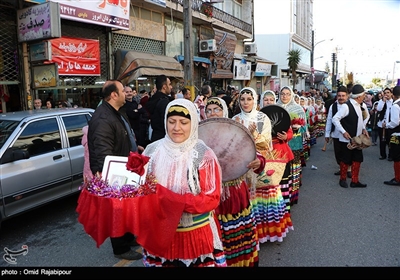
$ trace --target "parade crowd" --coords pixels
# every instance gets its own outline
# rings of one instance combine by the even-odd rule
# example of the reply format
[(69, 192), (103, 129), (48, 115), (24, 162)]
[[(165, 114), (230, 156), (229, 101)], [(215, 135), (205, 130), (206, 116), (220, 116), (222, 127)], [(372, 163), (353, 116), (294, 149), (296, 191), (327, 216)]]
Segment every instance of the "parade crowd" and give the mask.
[[(100, 178), (105, 158), (109, 155), (128, 157), (131, 152), (137, 152), (149, 158), (147, 166), (147, 178), (155, 178), (162, 190), (157, 196), (157, 207), (169, 210), (163, 215), (144, 212), (139, 216), (147, 217), (138, 222), (140, 230), (127, 233), (120, 237), (110, 237), (114, 255), (118, 258), (132, 260), (142, 259), (145, 267), (258, 267), (260, 244), (267, 242), (282, 242), (295, 226), (290, 213), (301, 200), (302, 170), (307, 164), (318, 138), (326, 144), (332, 141), (338, 169), (332, 171), (339, 176), (338, 187), (366, 188), (366, 184), (360, 182), (359, 174), (363, 157), (363, 149), (379, 142), (381, 159), (391, 159), (394, 163), (394, 178), (384, 183), (400, 186), (400, 87), (386, 88), (382, 99), (373, 101), (361, 85), (341, 86), (335, 97), (329, 92), (311, 88), (310, 92), (298, 92), (287, 86), (282, 87), (279, 92), (267, 90), (259, 96), (252, 87), (245, 87), (239, 91), (233, 87), (213, 93), (210, 85), (204, 85), (193, 102), (190, 90), (184, 87), (175, 94), (168, 77), (162, 75), (157, 77), (154, 91), (143, 95), (147, 99), (132, 97), (132, 89), (115, 80), (107, 81), (103, 88), (103, 101), (97, 108), (85, 131), (84, 142), (87, 153), (85, 157), (85, 182), (89, 182), (94, 176)], [(218, 156), (199, 136), (199, 126), (213, 120), (239, 127), (250, 142), (241, 141), (241, 148), (231, 155), (233, 162), (246, 158), (246, 172), (233, 179), (225, 180), (223, 175), (229, 171), (230, 165), (221, 165)], [(143, 198), (140, 203), (141, 207), (154, 207)], [(229, 141), (221, 141), (220, 148), (230, 145)], [(250, 158), (246, 157), (249, 149), (254, 146)], [(138, 245), (142, 248), (142, 253), (137, 252)]]

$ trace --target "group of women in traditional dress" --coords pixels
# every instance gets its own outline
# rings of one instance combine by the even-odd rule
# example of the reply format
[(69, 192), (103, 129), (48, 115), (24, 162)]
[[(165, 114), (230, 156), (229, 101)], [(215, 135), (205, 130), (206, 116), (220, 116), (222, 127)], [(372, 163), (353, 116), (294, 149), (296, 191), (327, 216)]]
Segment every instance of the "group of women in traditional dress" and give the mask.
[[(180, 221), (170, 227), (176, 231), (168, 246), (162, 250), (143, 246), (144, 266), (182, 266), (191, 267), (214, 266), (221, 267), (225, 266), (248, 267), (258, 266), (258, 253), (261, 243), (277, 241), (281, 243), (289, 231), (294, 229), (291, 218), (291, 206), (297, 203), (301, 181), (301, 154), (303, 150), (303, 137), (308, 133), (305, 110), (294, 101), (294, 92), (288, 87), (283, 87), (280, 91), (278, 101), (273, 91), (265, 91), (258, 101), (258, 96), (254, 89), (247, 87), (240, 91), (238, 101), (240, 112), (231, 118), (244, 126), (252, 136), (256, 150), (253, 161), (247, 163), (248, 172), (234, 180), (223, 182), (222, 177), (224, 170), (221, 166), (215, 153), (198, 136), (199, 123), (195, 106), (191, 101), (183, 99), (175, 99), (168, 104), (165, 114), (166, 137), (148, 145), (142, 154), (151, 157), (148, 166), (148, 177), (152, 175), (162, 187), (182, 196), (183, 209), (178, 207), (175, 211), (182, 211)], [(270, 118), (258, 108), (262, 108), (271, 104), (276, 104), (287, 110), (291, 120), (291, 126), (286, 130), (273, 135)], [(214, 118), (228, 118), (228, 110), (224, 100), (216, 96), (208, 99), (205, 109), (207, 119)], [(268, 179), (277, 170), (273, 170), (274, 161), (283, 166), (281, 175), (276, 183)], [(166, 203), (161, 195), (160, 202)]]

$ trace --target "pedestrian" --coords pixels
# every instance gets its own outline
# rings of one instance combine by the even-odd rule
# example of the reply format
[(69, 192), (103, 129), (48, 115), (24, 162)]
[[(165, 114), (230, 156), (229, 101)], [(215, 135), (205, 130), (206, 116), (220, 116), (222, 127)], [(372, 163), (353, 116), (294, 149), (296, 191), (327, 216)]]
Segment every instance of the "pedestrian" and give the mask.
[[(281, 179), (276, 183), (268, 183), (264, 186), (256, 189), (256, 202), (264, 207), (263, 211), (258, 211), (256, 215), (260, 217), (257, 220), (257, 227), (259, 238), (261, 243), (268, 241), (273, 242), (277, 241), (282, 242), (289, 230), (294, 230), (291, 218), (290, 209), (290, 190), (292, 177), (291, 174), (291, 162), (295, 157), (287, 142), (293, 138), (293, 131), (290, 126), (287, 131), (276, 131), (276, 134), (272, 134), (273, 153), (276, 155), (274, 159), (284, 161), (284, 171)], [(276, 96), (273, 91), (267, 90), (261, 94), (260, 108), (264, 108), (276, 104)], [(271, 126), (275, 127), (274, 120), (271, 120)], [(274, 106), (280, 109), (285, 110), (278, 106)]]
[[(223, 182), (221, 199), (220, 203), (215, 212), (219, 222), (222, 233), (222, 241), (228, 266), (237, 267), (258, 267), (258, 250), (259, 244), (257, 240), (257, 235), (255, 223), (255, 219), (250, 198), (249, 186), (244, 175), (240, 178)], [(229, 116), (227, 105), (223, 99), (216, 97), (212, 97), (207, 100), (207, 104), (205, 110), (207, 119), (214, 118), (228, 118)], [(246, 165), (252, 172), (258, 174), (262, 171), (265, 165), (265, 159), (258, 153), (256, 159)]]
[(386, 87), (383, 92), (382, 99), (381, 98), (378, 102), (377, 111), (378, 111), (380, 116), (379, 119), (378, 123), (379, 131), (378, 129), (379, 135), (379, 143), (380, 155), (379, 159), (382, 160), (386, 159), (391, 160), (390, 150), (386, 153), (386, 148), (388, 144), (390, 136), (386, 134), (386, 130), (385, 126), (388, 118), (388, 114), (393, 102), (392, 91), (390, 88)]
[(55, 108), (55, 106), (53, 100), (47, 100), (46, 103), (46, 108), (49, 109)]
[(192, 101), (192, 97), (190, 89), (189, 89), (185, 87), (183, 87), (181, 91), (182, 95), (183, 93), (183, 98), (187, 99), (188, 100)]
[(267, 115), (256, 109), (259, 105), (258, 100), (258, 96), (253, 88), (245, 87), (239, 93), (239, 105), (241, 112), (233, 117), (234, 120), (239, 122), (249, 129), (250, 133), (253, 135), (257, 150), (267, 161), (265, 168), (260, 175), (256, 176), (256, 184), (252, 183), (250, 200), (253, 207), (253, 211), (255, 215), (258, 241), (262, 243), (269, 241), (273, 242), (276, 241), (282, 242), (289, 229), (293, 229), (290, 214), (286, 209), (286, 204), (279, 186), (279, 180), (276, 184), (272, 184), (264, 179), (263, 175), (269, 170), (276, 172), (273, 167), (269, 165), (268, 160), (277, 158), (272, 158), (273, 153), (272, 134), (271, 120)]
[(88, 125), (87, 125), (82, 128), (83, 137), (82, 135), (82, 138), (81, 143), (84, 148), (84, 160), (83, 175), (83, 179), (84, 183), (88, 183), (92, 178), (93, 177), (93, 173), (91, 172), (90, 165), (89, 153), (88, 142), (88, 136), (87, 138), (88, 132)]
[[(122, 114), (120, 109), (125, 103), (125, 95), (124, 88), (121, 82), (117, 80), (107, 80), (103, 86), (102, 92), (103, 100), (102, 104), (97, 107), (89, 122), (88, 139), (90, 168), (93, 175), (100, 178), (106, 156), (123, 156), (127, 157), (131, 151), (139, 151), (135, 141), (133, 133), (126, 115)], [(132, 233), (127, 232), (126, 234), (120, 237), (110, 237), (113, 252), (115, 257), (120, 259), (135, 260), (142, 258), (142, 255), (131, 249), (130, 245), (136, 245), (135, 238)]]
[(293, 137), (288, 143), (294, 155), (294, 158), (291, 163), (292, 183), (292, 187), (290, 191), (290, 205), (292, 206), (298, 203), (299, 190), (302, 184), (301, 178), (302, 176), (302, 171), (301, 158), (304, 157), (303, 152), (303, 138), (309, 137), (309, 134), (307, 128), (306, 116), (303, 108), (298, 104), (294, 100), (295, 95), (290, 87), (285, 86), (280, 89), (279, 98), (276, 104), (281, 106), (287, 110), (291, 118), (291, 125), (293, 132)]
[[(144, 148), (147, 144), (146, 139), (146, 133), (147, 127), (148, 121), (147, 112), (143, 106), (137, 102), (134, 96), (134, 90), (129, 86), (124, 86), (125, 94), (125, 104), (121, 108), (127, 116), (132, 129), (133, 129), (135, 135), (136, 143)], [(146, 129), (142, 128), (144, 125)]]
[(350, 187), (357, 188), (363, 188), (367, 186), (367, 184), (362, 184), (359, 180), (359, 173), (361, 164), (363, 161), (363, 154), (362, 149), (354, 148), (353, 137), (359, 136), (362, 134), (366, 135), (370, 139), (364, 123), (362, 109), (362, 104), (364, 99), (365, 91), (363, 87), (359, 84), (355, 84), (352, 88), (350, 99), (340, 107), (338, 111), (332, 118), (332, 122), (336, 129), (340, 132), (339, 136), (340, 154), (340, 176), (339, 185), (344, 188), (348, 188), (348, 185), (346, 181), (348, 166), (351, 166), (351, 171), (352, 175)]
[[(227, 266), (217, 220), (214, 213), (220, 201), (222, 182), (221, 170), (215, 153), (198, 138), (198, 127), (199, 123), (195, 106), (191, 101), (182, 98), (171, 101), (167, 106), (165, 111), (164, 122), (166, 129), (166, 136), (148, 145), (142, 154), (151, 158), (148, 163), (148, 172), (156, 178), (158, 184), (173, 192), (181, 195), (185, 205), (179, 224), (173, 225), (165, 229), (174, 231), (173, 237), (166, 246), (167, 250), (149, 250), (147, 245), (142, 243), (144, 256), (143, 260), (145, 267), (188, 267)], [(154, 237), (159, 239), (165, 235), (161, 232), (154, 232)], [(176, 208), (171, 204), (171, 211)], [(152, 220), (151, 216), (145, 220)]]
[(164, 124), (165, 111), (167, 106), (170, 101), (169, 95), (172, 89), (171, 83), (169, 78), (164, 75), (160, 75), (156, 77), (156, 86), (157, 92), (152, 95), (149, 99), (146, 104), (146, 108), (150, 115), (151, 137), (149, 142), (153, 142), (163, 138), (166, 133), (165, 129)]
[(370, 112), (370, 118), (368, 122), (368, 127), (371, 131), (371, 133), (372, 145), (376, 146), (379, 135), (379, 128), (377, 125), (377, 124), (379, 120), (379, 113), (377, 110), (378, 101), (375, 101), (372, 108)]
[[(291, 127), (285, 132), (280, 132), (276, 135), (272, 135), (273, 149), (279, 152), (279, 157), (284, 158), (287, 162), (283, 176), (279, 184), (282, 194), (284, 200), (286, 204), (286, 211), (290, 214), (290, 191), (292, 187), (292, 178), (291, 167), (294, 155), (288, 143), (293, 137), (293, 131)], [(277, 101), (276, 95), (272, 90), (267, 90), (261, 94), (260, 101), (260, 109), (268, 105), (275, 105)]]
[[(338, 165), (339, 170), (333, 174), (336, 175), (340, 175), (340, 164), (341, 160), (340, 159), (341, 153), (340, 149), (341, 147), (339, 139), (340, 131), (332, 124), (332, 117), (336, 114), (343, 104), (348, 101), (348, 92), (346, 86), (339, 86), (337, 93), (337, 97), (334, 103), (329, 107), (326, 124), (325, 131), (325, 143), (328, 143), (332, 138), (335, 159)], [(351, 178), (351, 166), (349, 166), (346, 174), (348, 178)]]
[(42, 103), (41, 99), (35, 99), (34, 102), (34, 109), (37, 110), (42, 109)]
[(393, 97), (394, 101), (390, 110), (388, 121), (386, 128), (389, 132), (391, 136), (389, 140), (390, 149), (393, 161), (394, 173), (395, 177), (389, 181), (384, 181), (384, 184), (400, 186), (400, 86), (395, 86), (393, 89)]

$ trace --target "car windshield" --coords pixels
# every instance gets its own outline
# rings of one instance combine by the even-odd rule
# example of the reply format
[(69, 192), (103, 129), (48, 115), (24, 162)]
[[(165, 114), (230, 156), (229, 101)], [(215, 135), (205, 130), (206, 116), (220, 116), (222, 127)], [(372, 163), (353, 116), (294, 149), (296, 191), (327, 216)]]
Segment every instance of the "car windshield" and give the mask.
[(4, 120), (0, 120), (0, 149), (2, 148), (4, 144), (16, 128), (18, 124), (18, 122), (16, 121)]

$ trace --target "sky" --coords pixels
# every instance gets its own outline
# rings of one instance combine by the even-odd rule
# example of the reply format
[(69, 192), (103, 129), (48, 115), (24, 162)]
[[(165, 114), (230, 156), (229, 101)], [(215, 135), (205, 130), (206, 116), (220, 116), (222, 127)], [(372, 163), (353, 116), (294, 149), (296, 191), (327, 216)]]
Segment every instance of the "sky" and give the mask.
[[(314, 55), (314, 67), (318, 70), (324, 70), (327, 62), (332, 70), (332, 54), (337, 47), (338, 72), (345, 73), (353, 72), (355, 80), (362, 83), (370, 82), (374, 77), (392, 80), (393, 76), (400, 79), (400, 0), (314, 0), (313, 4), (315, 44)], [(287, 26), (280, 24), (284, 10), (279, 8), (282, 3), (290, 0), (255, 0), (255, 34), (276, 33), (287, 33)], [(266, 19), (269, 24), (265, 24)]]

